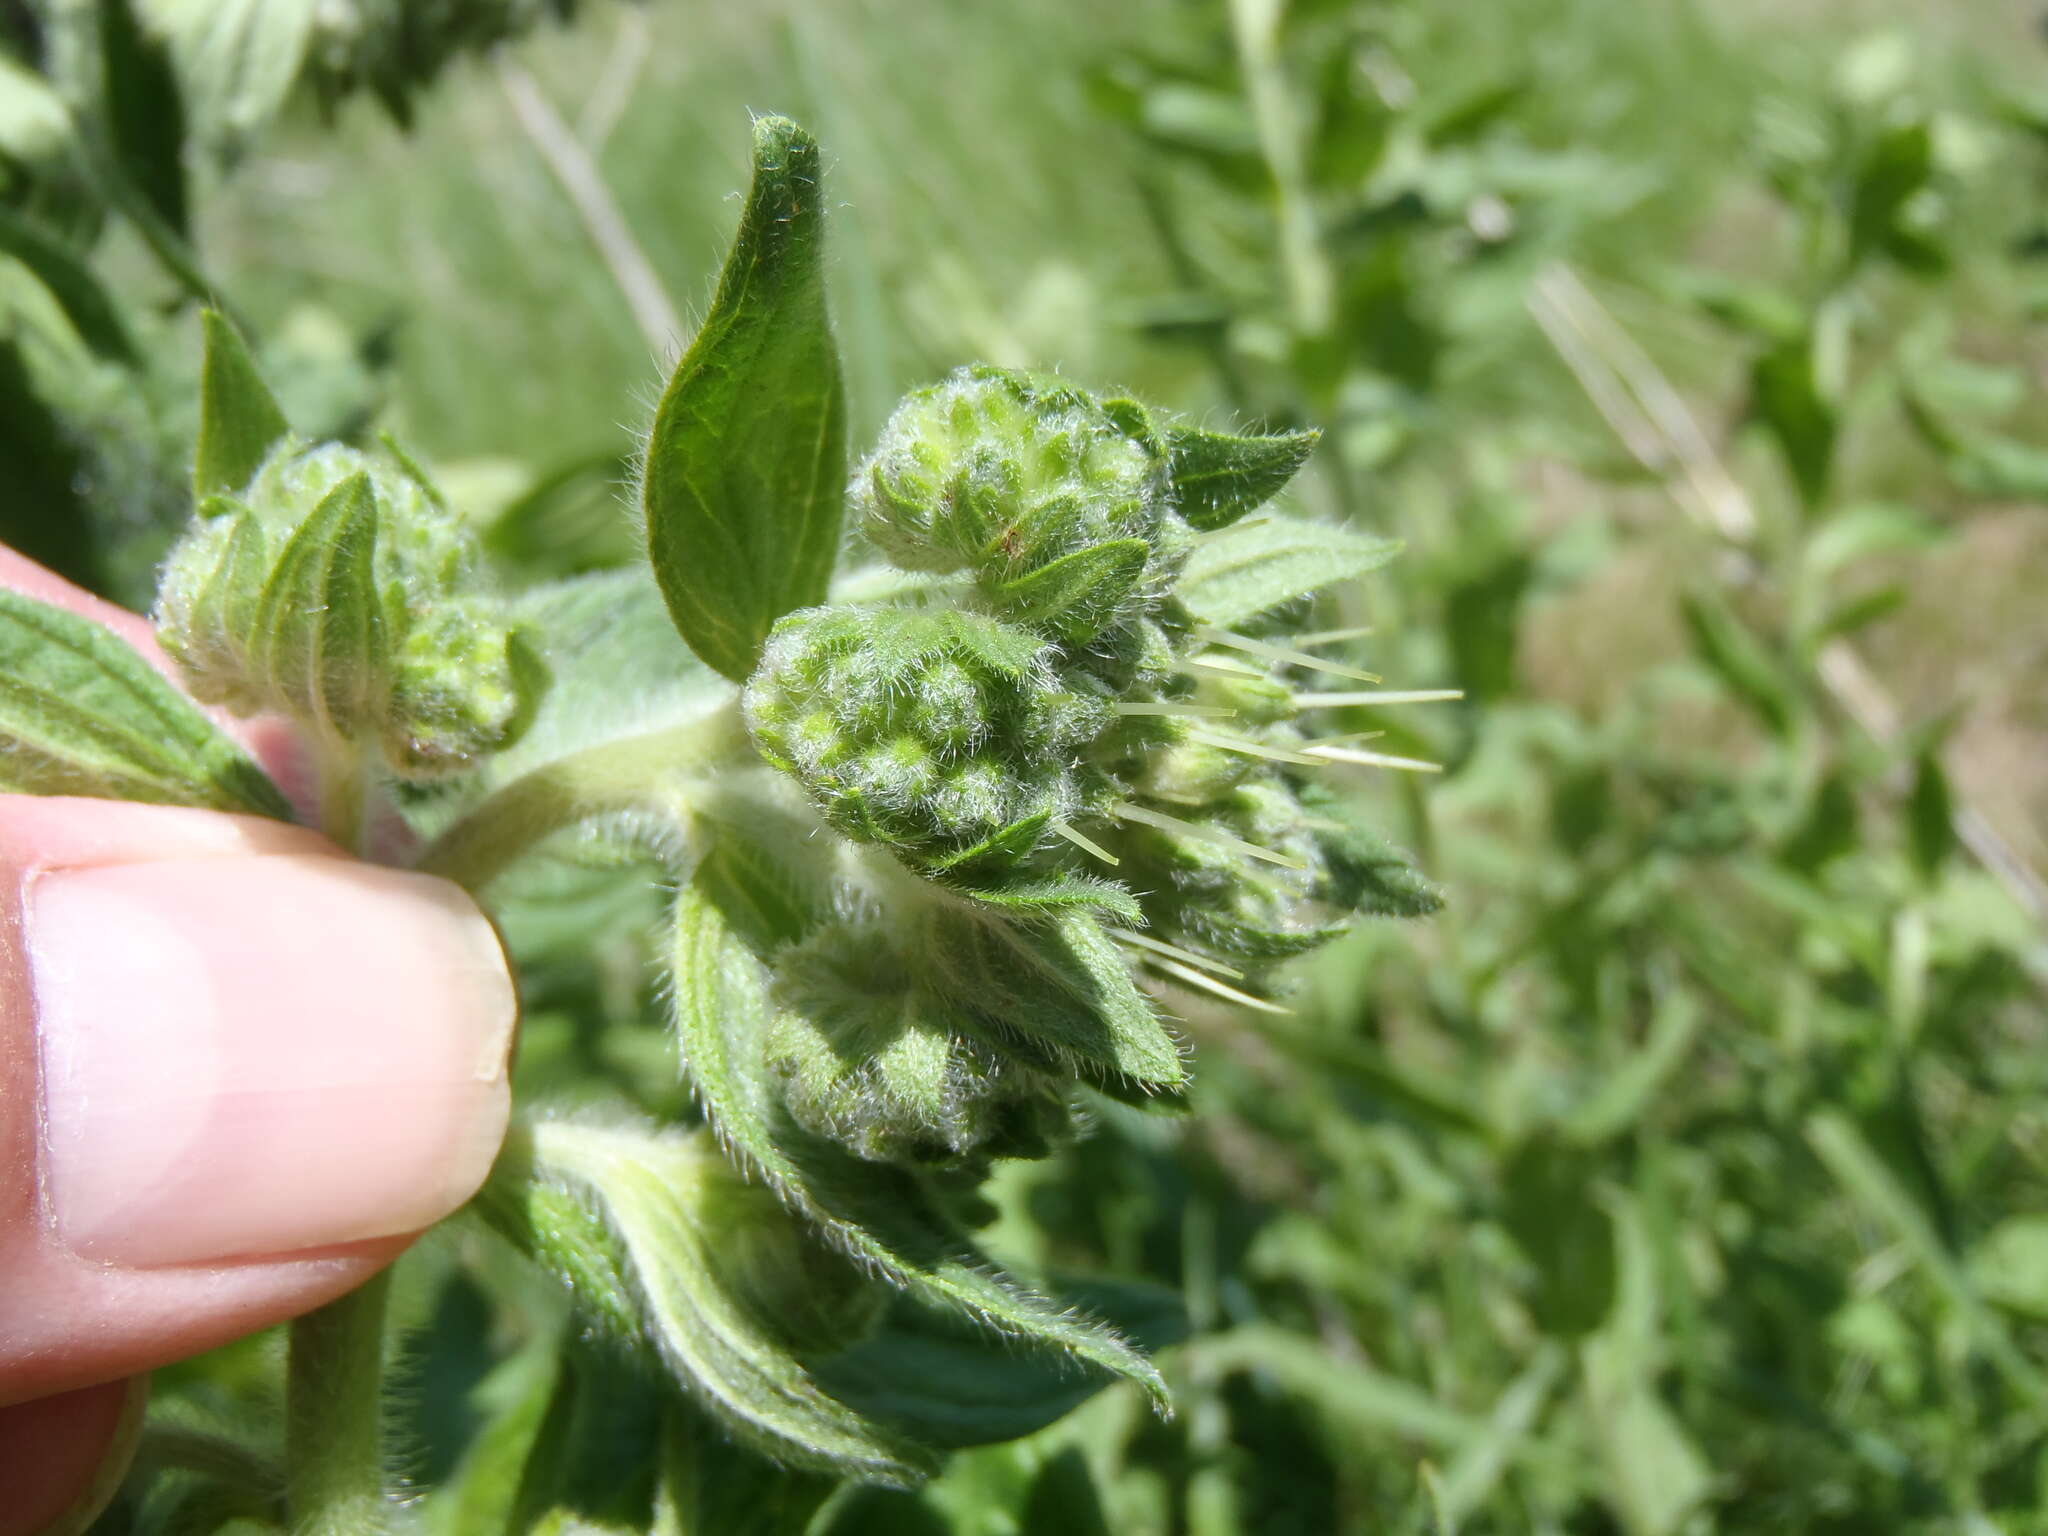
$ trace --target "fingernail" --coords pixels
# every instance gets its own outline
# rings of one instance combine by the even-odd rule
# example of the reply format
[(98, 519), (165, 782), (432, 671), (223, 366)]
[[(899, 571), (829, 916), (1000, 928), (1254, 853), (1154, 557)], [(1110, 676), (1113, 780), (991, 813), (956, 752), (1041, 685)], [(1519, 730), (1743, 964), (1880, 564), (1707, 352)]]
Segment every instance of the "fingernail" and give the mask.
[(164, 861), (50, 872), (35, 879), (24, 899), (41, 1062), (45, 1197), (57, 1238), (74, 1253), (111, 1264), (149, 1266), (282, 1254), (419, 1230), (454, 1209), (481, 1183), (503, 1135), (508, 1109), (506, 1061), (516, 1006), (497, 937), (464, 893), (444, 881), (327, 856), (277, 856)]

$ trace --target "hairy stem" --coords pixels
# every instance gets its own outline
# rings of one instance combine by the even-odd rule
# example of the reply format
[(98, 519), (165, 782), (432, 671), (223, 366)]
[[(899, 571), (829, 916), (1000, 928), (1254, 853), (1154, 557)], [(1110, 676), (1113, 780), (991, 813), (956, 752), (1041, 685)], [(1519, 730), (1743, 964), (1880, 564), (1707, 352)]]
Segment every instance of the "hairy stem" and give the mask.
[(388, 1529), (389, 1502), (385, 1490), (381, 1422), (381, 1381), (384, 1322), (389, 1270), (352, 1292), (297, 1320), (291, 1327), (288, 1358), (286, 1437), (286, 1503), (297, 1536), (379, 1536)]
[(453, 880), (474, 892), (486, 886), (522, 854), (553, 833), (602, 817), (638, 812), (676, 821), (683, 811), (677, 780), (752, 751), (735, 702), (691, 724), (608, 742), (545, 764), (492, 794), (424, 850), (415, 867)]

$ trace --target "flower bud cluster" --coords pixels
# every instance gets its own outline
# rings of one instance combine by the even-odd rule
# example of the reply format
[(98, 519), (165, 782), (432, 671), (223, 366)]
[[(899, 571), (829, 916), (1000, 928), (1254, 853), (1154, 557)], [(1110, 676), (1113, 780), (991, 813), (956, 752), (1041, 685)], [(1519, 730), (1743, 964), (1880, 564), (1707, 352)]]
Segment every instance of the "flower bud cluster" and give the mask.
[(1081, 814), (1087, 792), (1078, 754), (1111, 718), (1110, 702), (1093, 691), (1064, 686), (1053, 666), (1054, 650), (1029, 631), (967, 609), (836, 607), (803, 610), (780, 621), (745, 696), (748, 719), (764, 757), (800, 780), (827, 821), (854, 840), (886, 844), (909, 864), (931, 871), (1012, 866), (1041, 844), (1049, 827)]
[(1163, 592), (1186, 549), (1185, 531), (1172, 513), (1163, 454), (1141, 408), (1128, 401), (1102, 401), (1058, 379), (990, 367), (973, 367), (906, 398), (887, 425), (881, 445), (855, 475), (851, 495), (861, 530), (896, 566), (907, 571), (968, 572), (993, 611), (1069, 644), (1080, 643), (1140, 614)]
[(542, 682), (539, 667), (495, 600), (479, 590), (473, 537), (406, 467), (337, 443), (306, 445), (287, 439), (274, 450), (239, 496), (212, 496), (167, 561), (159, 589), (158, 634), (195, 696), (244, 715), (273, 710), (292, 718), (320, 740), (375, 749), (400, 778), (427, 779), (461, 769), (510, 742), (523, 725)]
[(840, 1141), (868, 1160), (913, 1164), (944, 1163), (966, 1156), (1043, 1157), (1066, 1114), (1059, 1085), (1002, 1051), (964, 1008), (921, 978), (888, 928), (871, 920), (828, 924), (786, 953), (778, 964), (774, 995), (780, 1006), (765, 1044), (768, 1064), (786, 1079), (786, 1107), (807, 1129)]
[[(882, 600), (802, 609), (777, 624), (743, 699), (762, 756), (796, 781), (826, 823), (947, 889), (928, 922), (913, 912), (818, 927), (776, 959), (778, 1012), (765, 1047), (794, 1119), (868, 1159), (926, 1164), (1042, 1150), (1063, 1119), (1062, 1086), (1078, 1080), (1138, 1101), (1180, 1091), (1179, 1049), (1132, 982), (1140, 974), (1259, 1007), (1271, 966), (1329, 940), (1359, 911), (1421, 912), (1436, 902), (1426, 883), (1315, 781), (1328, 762), (1300, 718), (1314, 700), (1287, 675), (1314, 657), (1206, 626), (1179, 588), (1197, 536), (1181, 509), (1210, 532), (1264, 502), (1306, 454), (1301, 439), (1232, 439), (1162, 427), (1146, 409), (1033, 375), (976, 367), (905, 400), (849, 492), (865, 535), (899, 572)], [(1309, 572), (1270, 600), (1282, 607), (1332, 578)]]

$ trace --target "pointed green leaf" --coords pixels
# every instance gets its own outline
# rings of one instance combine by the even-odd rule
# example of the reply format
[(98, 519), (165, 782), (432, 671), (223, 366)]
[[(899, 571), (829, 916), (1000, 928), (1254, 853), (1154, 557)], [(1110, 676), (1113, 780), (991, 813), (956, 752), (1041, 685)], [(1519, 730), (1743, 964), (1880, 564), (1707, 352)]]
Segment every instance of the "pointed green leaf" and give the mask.
[(1828, 608), (1811, 630), (1800, 637), (1806, 646), (1816, 648), (1828, 641), (1853, 635), (1872, 624), (1891, 616), (1905, 606), (1910, 594), (1904, 583), (1893, 583), (1858, 594)]
[(1186, 1071), (1177, 1046), (1135, 983), (1121, 950), (1088, 911), (1067, 907), (1034, 922), (986, 921), (961, 913), (947, 928), (935, 962), (959, 1005), (982, 1012), (1051, 1053), (1054, 1059), (1107, 1086), (1122, 1080), (1146, 1090), (1171, 1092), (1185, 1083)]
[[(836, 1395), (927, 1444), (949, 1451), (1019, 1438), (1036, 1432), (1078, 1406), (1112, 1378), (1099, 1369), (1076, 1370), (1062, 1354), (993, 1337), (955, 1315), (899, 1300), (877, 1331), (845, 1351), (812, 1363), (816, 1375)], [(1063, 1283), (1060, 1293), (1110, 1319), (1145, 1348), (1156, 1350), (1182, 1341), (1188, 1326), (1177, 1294), (1149, 1283), (1097, 1281)]]
[(1751, 412), (1776, 441), (1803, 504), (1810, 512), (1824, 500), (1830, 482), (1839, 423), (1837, 410), (1821, 385), (1814, 338), (1803, 334), (1770, 348), (1755, 359), (1751, 373)]
[(203, 316), (205, 344), (201, 384), (201, 414), (194, 473), (195, 494), (201, 497), (217, 492), (240, 492), (253, 477), (275, 444), (289, 433), (289, 425), (261, 377), (243, 340), (230, 321), (216, 310), (206, 310)]
[(972, 879), (978, 865), (992, 855), (1003, 855), (998, 867), (1029, 852), (1043, 837), (1051, 819), (1049, 811), (1041, 811), (1005, 826), (981, 841), (965, 849), (942, 855), (930, 861), (927, 867), (935, 877), (960, 872), (955, 878)]
[[(196, 553), (189, 563), (176, 559), (167, 567), (159, 587), (159, 640), (185, 670), (189, 685), (201, 688), (210, 702), (247, 702), (252, 710), (261, 706), (257, 700), (218, 700), (197, 681), (233, 678), (244, 672), (244, 650), (251, 634), (257, 605), (270, 572), (267, 537), (257, 514), (224, 496), (210, 496), (198, 508), (201, 519), (230, 519), (225, 537), (209, 540), (204, 552), (212, 557), (209, 565)], [(182, 623), (163, 623), (168, 606), (173, 603), (184, 613)]]
[(1150, 552), (1144, 540), (1123, 538), (1074, 551), (994, 590), (991, 595), (1008, 620), (1038, 628), (1069, 644), (1087, 641), (1109, 624), (1142, 575)]
[(679, 364), (658, 407), (644, 463), (643, 496), (651, 562), (677, 628), (703, 660), (735, 681), (748, 677), (776, 618), (824, 599), (840, 540), (846, 472), (845, 413), (840, 365), (827, 320), (822, 258), (824, 225), (818, 146), (808, 133), (783, 117), (764, 117), (755, 122), (753, 185), (708, 317)]
[(1321, 435), (1313, 431), (1260, 436), (1241, 436), (1185, 429), (1169, 434), (1170, 478), (1179, 513), (1195, 529), (1206, 532), (1226, 527), (1271, 499), (1305, 464)]
[(10, 591), (0, 590), (0, 787), (8, 792), (101, 797), (290, 817), (287, 803), (252, 761), (130, 646), (99, 624)]
[(1914, 779), (1907, 805), (1909, 840), (1913, 863), (1923, 880), (1933, 881), (1955, 848), (1953, 797), (1938, 751), (1930, 749), (1922, 752), (1916, 761)]
[(1682, 606), (1683, 616), (1701, 660), (1744, 702), (1773, 733), (1783, 737), (1792, 731), (1799, 703), (1781, 663), (1718, 596), (1701, 592), (1685, 595)]
[(893, 1168), (861, 1161), (796, 1129), (782, 1109), (775, 1084), (760, 1062), (760, 1044), (769, 1034), (771, 1009), (766, 970), (703, 889), (693, 882), (678, 895), (671, 972), (677, 1025), (684, 1063), (711, 1120), (727, 1147), (760, 1173), (798, 1210), (822, 1225), (844, 1251), (926, 1303), (963, 1313), (1002, 1333), (1028, 1337), (1140, 1383), (1163, 1405), (1165, 1388), (1156, 1368), (1118, 1335), (1003, 1276), (927, 1199), (918, 1183)]
[(359, 472), (335, 487), (299, 526), (279, 554), (254, 609), (252, 664), (271, 692), (306, 723), (335, 741), (353, 742), (373, 735), (381, 725), (390, 669), (375, 564), (379, 512), (369, 474)]
[(1437, 912), (1445, 905), (1442, 893), (1401, 850), (1361, 823), (1359, 809), (1347, 799), (1316, 784), (1299, 791), (1300, 804), (1320, 822), (1317, 840), (1331, 877), (1330, 902), (1350, 911), (1375, 916), (1420, 917)]
[(1778, 851), (1785, 863), (1809, 876), (1836, 859), (1846, 856), (1858, 847), (1858, 807), (1854, 787), (1847, 776), (1839, 770), (1828, 775), (1817, 788), (1801, 822)]
[(1870, 146), (1855, 176), (1850, 209), (1851, 261), (1884, 251), (1912, 266), (1917, 249), (1916, 232), (1901, 227), (1900, 220), (1914, 197), (1927, 185), (1935, 170), (1934, 133), (1925, 117), (1888, 125)]
[(1297, 598), (1359, 576), (1384, 565), (1399, 552), (1400, 544), (1293, 517), (1270, 515), (1248, 524), (1240, 524), (1206, 537), (1191, 555), (1176, 593), (1196, 618), (1227, 628)]
[[(731, 1426), (777, 1459), (883, 1482), (912, 1483), (932, 1467), (929, 1454), (825, 1393), (763, 1317), (771, 1301), (790, 1297), (747, 1294), (752, 1276), (741, 1255), (761, 1240), (758, 1232), (725, 1232), (715, 1184), (734, 1177), (702, 1138), (546, 1121), (525, 1128), (520, 1138), (536, 1175), (569, 1184), (591, 1208), (590, 1228), (569, 1246), (586, 1249), (582, 1256), (550, 1256), (587, 1266), (589, 1247), (608, 1248), (639, 1313), (636, 1334), (653, 1346), (676, 1377)], [(773, 1279), (792, 1288), (821, 1278), (806, 1268)]]
[(1335, 1429), (1366, 1445), (1393, 1435), (1422, 1444), (1455, 1448), (1476, 1441), (1484, 1434), (1484, 1422), (1446, 1404), (1440, 1393), (1370, 1364), (1335, 1356), (1319, 1341), (1271, 1323), (1253, 1322), (1203, 1337), (1193, 1347), (1202, 1365), (1219, 1376), (1252, 1370), (1272, 1377), (1283, 1391), (1312, 1403)]
[(983, 902), (1018, 913), (1047, 912), (1072, 908), (1090, 911), (1128, 925), (1141, 926), (1145, 920), (1141, 905), (1128, 888), (1103, 878), (1079, 874), (1059, 874), (1044, 878), (1007, 884), (1000, 887), (963, 889), (963, 893)]

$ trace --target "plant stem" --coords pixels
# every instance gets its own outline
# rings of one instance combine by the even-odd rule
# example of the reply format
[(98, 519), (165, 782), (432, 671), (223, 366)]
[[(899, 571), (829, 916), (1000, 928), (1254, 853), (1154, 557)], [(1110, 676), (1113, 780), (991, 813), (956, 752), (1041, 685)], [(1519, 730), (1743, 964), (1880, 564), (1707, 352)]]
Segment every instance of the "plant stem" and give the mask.
[(608, 742), (547, 763), (492, 794), (425, 849), (414, 867), (453, 880), (474, 892), (482, 889), (520, 855), (554, 832), (603, 816), (639, 812), (674, 821), (681, 820), (683, 803), (676, 780), (752, 751), (735, 702), (689, 724)]
[(1321, 336), (1329, 330), (1334, 314), (1335, 278), (1323, 247), (1303, 161), (1300, 120), (1280, 54), (1279, 30), (1284, 8), (1280, 0), (1229, 0), (1233, 40), (1262, 153), (1274, 186), (1279, 249), (1295, 329), (1307, 337)]
[(378, 1536), (388, 1528), (381, 1427), (381, 1381), (385, 1308), (390, 1275), (387, 1269), (356, 1290), (293, 1322), (290, 1332), (287, 1385), (286, 1454), (287, 1507), (297, 1536)]

